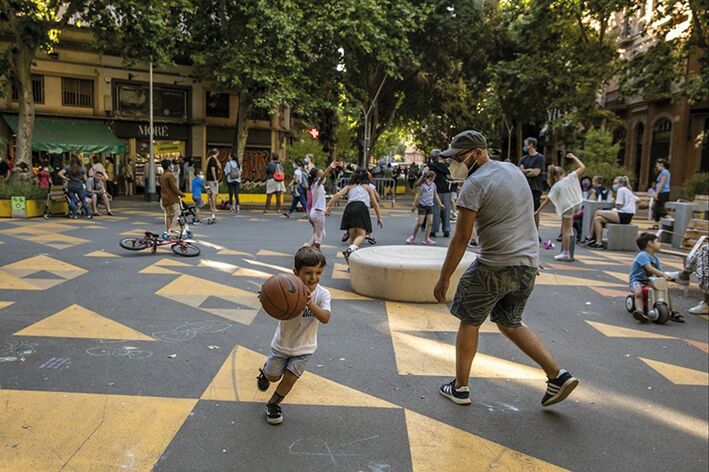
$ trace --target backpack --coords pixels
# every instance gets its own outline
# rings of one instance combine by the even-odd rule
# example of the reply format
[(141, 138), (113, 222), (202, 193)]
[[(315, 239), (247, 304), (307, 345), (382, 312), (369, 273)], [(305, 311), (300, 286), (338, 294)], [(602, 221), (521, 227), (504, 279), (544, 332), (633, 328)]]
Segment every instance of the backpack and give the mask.
[(309, 188), (309, 180), (308, 175), (305, 170), (302, 170), (301, 172), (300, 185), (305, 189)]
[[(228, 175), (229, 179), (233, 181), (241, 178), (241, 169), (237, 162), (235, 161), (229, 161), (228, 166), (229, 164), (229, 171)], [(234, 164), (231, 163), (233, 162)]]
[(276, 169), (273, 175), (273, 179), (277, 182), (283, 182), (285, 179), (285, 174), (280, 164), (276, 164)]

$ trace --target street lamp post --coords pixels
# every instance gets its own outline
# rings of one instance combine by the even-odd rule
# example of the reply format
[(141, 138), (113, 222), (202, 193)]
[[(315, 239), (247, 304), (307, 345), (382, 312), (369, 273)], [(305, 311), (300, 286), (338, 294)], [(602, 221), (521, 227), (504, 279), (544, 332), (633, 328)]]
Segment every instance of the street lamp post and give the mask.
[(154, 120), (153, 97), (153, 62), (151, 56), (149, 67), (149, 156), (148, 167), (149, 171), (148, 192), (147, 198), (151, 201), (157, 201), (156, 190), (156, 180), (154, 148)]

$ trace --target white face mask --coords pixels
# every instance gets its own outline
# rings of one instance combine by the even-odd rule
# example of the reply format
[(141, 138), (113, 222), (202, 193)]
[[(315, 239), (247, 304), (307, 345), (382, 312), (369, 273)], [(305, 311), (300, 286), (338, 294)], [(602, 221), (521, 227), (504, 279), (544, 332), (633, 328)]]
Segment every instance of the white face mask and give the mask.
[(453, 181), (462, 181), (467, 178), (469, 169), (468, 169), (467, 165), (452, 158), (449, 165), (450, 176)]

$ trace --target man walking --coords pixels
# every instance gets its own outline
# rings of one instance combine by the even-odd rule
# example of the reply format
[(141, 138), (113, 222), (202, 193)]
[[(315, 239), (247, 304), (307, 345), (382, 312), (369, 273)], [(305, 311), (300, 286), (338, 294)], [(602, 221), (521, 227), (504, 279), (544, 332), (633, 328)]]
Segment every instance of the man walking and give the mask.
[(206, 167), (206, 180), (208, 197), (211, 213), (211, 219), (214, 221), (216, 217), (216, 202), (219, 190), (219, 183), (222, 177), (223, 172), (220, 164), (218, 158), (219, 151), (216, 149), (209, 150), (209, 154)]
[(449, 166), (445, 157), (442, 157), (439, 149), (433, 149), (430, 154), (430, 162), (428, 168), (436, 174), (435, 181), (438, 195), (443, 204), (443, 208), (434, 208), (433, 220), (431, 234), (432, 237), (436, 237), (439, 230), (442, 225), (443, 237), (450, 237), (450, 212), (451, 208), (450, 185), (451, 187)]
[[(537, 143), (537, 138), (530, 137), (524, 140), (523, 150), (525, 153), (520, 162), (519, 168), (527, 178), (528, 185), (532, 192), (535, 213), (541, 204), (541, 196), (544, 189), (544, 178), (543, 174), (545, 167), (545, 157), (536, 151)], [(534, 218), (536, 227), (539, 228), (539, 215), (535, 214)]]
[[(489, 315), (500, 331), (543, 369), (548, 378), (546, 393), (542, 400), (542, 406), (549, 406), (564, 400), (578, 384), (578, 380), (559, 366), (551, 354), (531, 330), (521, 322), (526, 303), (534, 288), (538, 262), (537, 231), (534, 224), (531, 196), (525, 187), (524, 175), (512, 164), (490, 160), (488, 156), (486, 139), (478, 131), (468, 130), (455, 136), (448, 150), (441, 152), (442, 156), (451, 158), (451, 173), (453, 180), (466, 179), (460, 191), (457, 205), (459, 210), (458, 220), (434, 294), (439, 303), (445, 303), (451, 277), (461, 260), (476, 225), (481, 249), (478, 258), (466, 271), (460, 281), (450, 310), (460, 321), (456, 343), (456, 378), (440, 387), (440, 393), (455, 403), (465, 405), (471, 404), (468, 384), (472, 361), (477, 351), (479, 328)], [(474, 167), (476, 172), (466, 177)]]

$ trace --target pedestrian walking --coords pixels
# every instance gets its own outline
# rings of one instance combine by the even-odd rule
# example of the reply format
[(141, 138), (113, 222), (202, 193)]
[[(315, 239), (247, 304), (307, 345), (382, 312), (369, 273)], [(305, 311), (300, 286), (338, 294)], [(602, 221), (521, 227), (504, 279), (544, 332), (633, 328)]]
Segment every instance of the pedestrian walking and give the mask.
[(229, 156), (229, 160), (225, 166), (224, 170), (225, 171), (229, 194), (229, 208), (232, 213), (238, 213), (240, 210), (240, 204), (239, 197), (241, 181), (241, 167), (239, 164), (237, 159), (231, 154)]
[[(665, 206), (670, 197), (670, 191), (671, 175), (669, 170), (667, 161), (664, 159), (658, 159), (655, 167), (657, 171), (656, 186), (656, 199), (654, 203), (654, 210), (653, 215), (655, 223), (659, 224), (660, 219), (668, 215)], [(659, 229), (659, 225), (654, 228)]]
[(348, 232), (349, 236), (348, 240), (349, 246), (343, 253), (347, 263), (351, 254), (360, 248), (365, 239), (367, 234), (372, 232), (372, 226), (369, 208), (374, 208), (376, 214), (379, 227), (384, 228), (376, 195), (370, 186), (369, 172), (363, 168), (358, 168), (350, 179), (350, 183), (334, 196), (327, 206), (326, 216), (330, 214), (332, 208), (338, 200), (347, 195), (348, 203), (344, 211), (341, 222), (340, 229)]
[(160, 203), (161, 207), (164, 211), (164, 219), (166, 231), (162, 234), (164, 239), (168, 239), (170, 235), (176, 233), (177, 220), (180, 214), (180, 198), (185, 195), (179, 190), (176, 177), (172, 171), (172, 165), (170, 160), (166, 159), (161, 162), (161, 166), (164, 171), (160, 179), (161, 197)]
[(263, 213), (267, 213), (270, 209), (272, 197), (275, 195), (276, 203), (276, 212), (281, 213), (281, 202), (282, 196), (286, 189), (284, 184), (285, 178), (285, 174), (279, 160), (278, 154), (274, 153), (270, 162), (266, 167), (266, 191), (267, 195), (265, 208)]
[(522, 171), (527, 179), (528, 185), (532, 192), (532, 196), (535, 214), (535, 224), (538, 229), (539, 226), (539, 214), (536, 212), (541, 204), (541, 198), (544, 188), (544, 180), (545, 158), (542, 154), (537, 152), (537, 138), (530, 137), (525, 139), (523, 150), (525, 154), (521, 159), (519, 167)]
[(292, 200), (291, 205), (288, 211), (283, 213), (284, 216), (289, 218), (292, 213), (296, 210), (299, 202), (305, 212), (307, 208), (307, 197), (308, 177), (304, 170), (304, 165), (302, 161), (296, 160), (294, 164), (294, 172), (293, 177), (289, 186), (291, 193)]
[(456, 135), (443, 155), (451, 158), (451, 174), (454, 179), (465, 178), (474, 167), (475, 172), (466, 179), (461, 189), (457, 204), (459, 211), (458, 221), (433, 295), (441, 304), (446, 302), (450, 279), (462, 259), (475, 225), (480, 238), (480, 253), (461, 278), (450, 310), (460, 321), (456, 343), (456, 376), (451, 382), (443, 384), (438, 391), (456, 404), (466, 405), (471, 404), (469, 382), (471, 366), (477, 350), (480, 325), (490, 316), (502, 333), (538, 364), (542, 367), (548, 378), (546, 392), (542, 400), (542, 406), (549, 406), (564, 400), (579, 383), (569, 372), (560, 368), (553, 356), (531, 330), (522, 323), (522, 315), (528, 299), (533, 290), (538, 267), (538, 243), (531, 192), (525, 189), (524, 174), (512, 164), (490, 160), (488, 155), (486, 139), (480, 132), (469, 130)]
[(450, 237), (450, 231), (451, 195), (450, 191), (451, 183), (449, 166), (445, 158), (440, 155), (440, 150), (434, 149), (430, 154), (429, 170), (435, 172), (435, 183), (438, 195), (444, 207), (434, 207), (431, 233), (431, 237), (436, 237), (440, 229), (443, 233), (443, 237)]
[(206, 186), (212, 221), (216, 221), (216, 203), (219, 190), (219, 183), (223, 177), (223, 170), (218, 159), (219, 151), (215, 149), (210, 150), (206, 165)]

